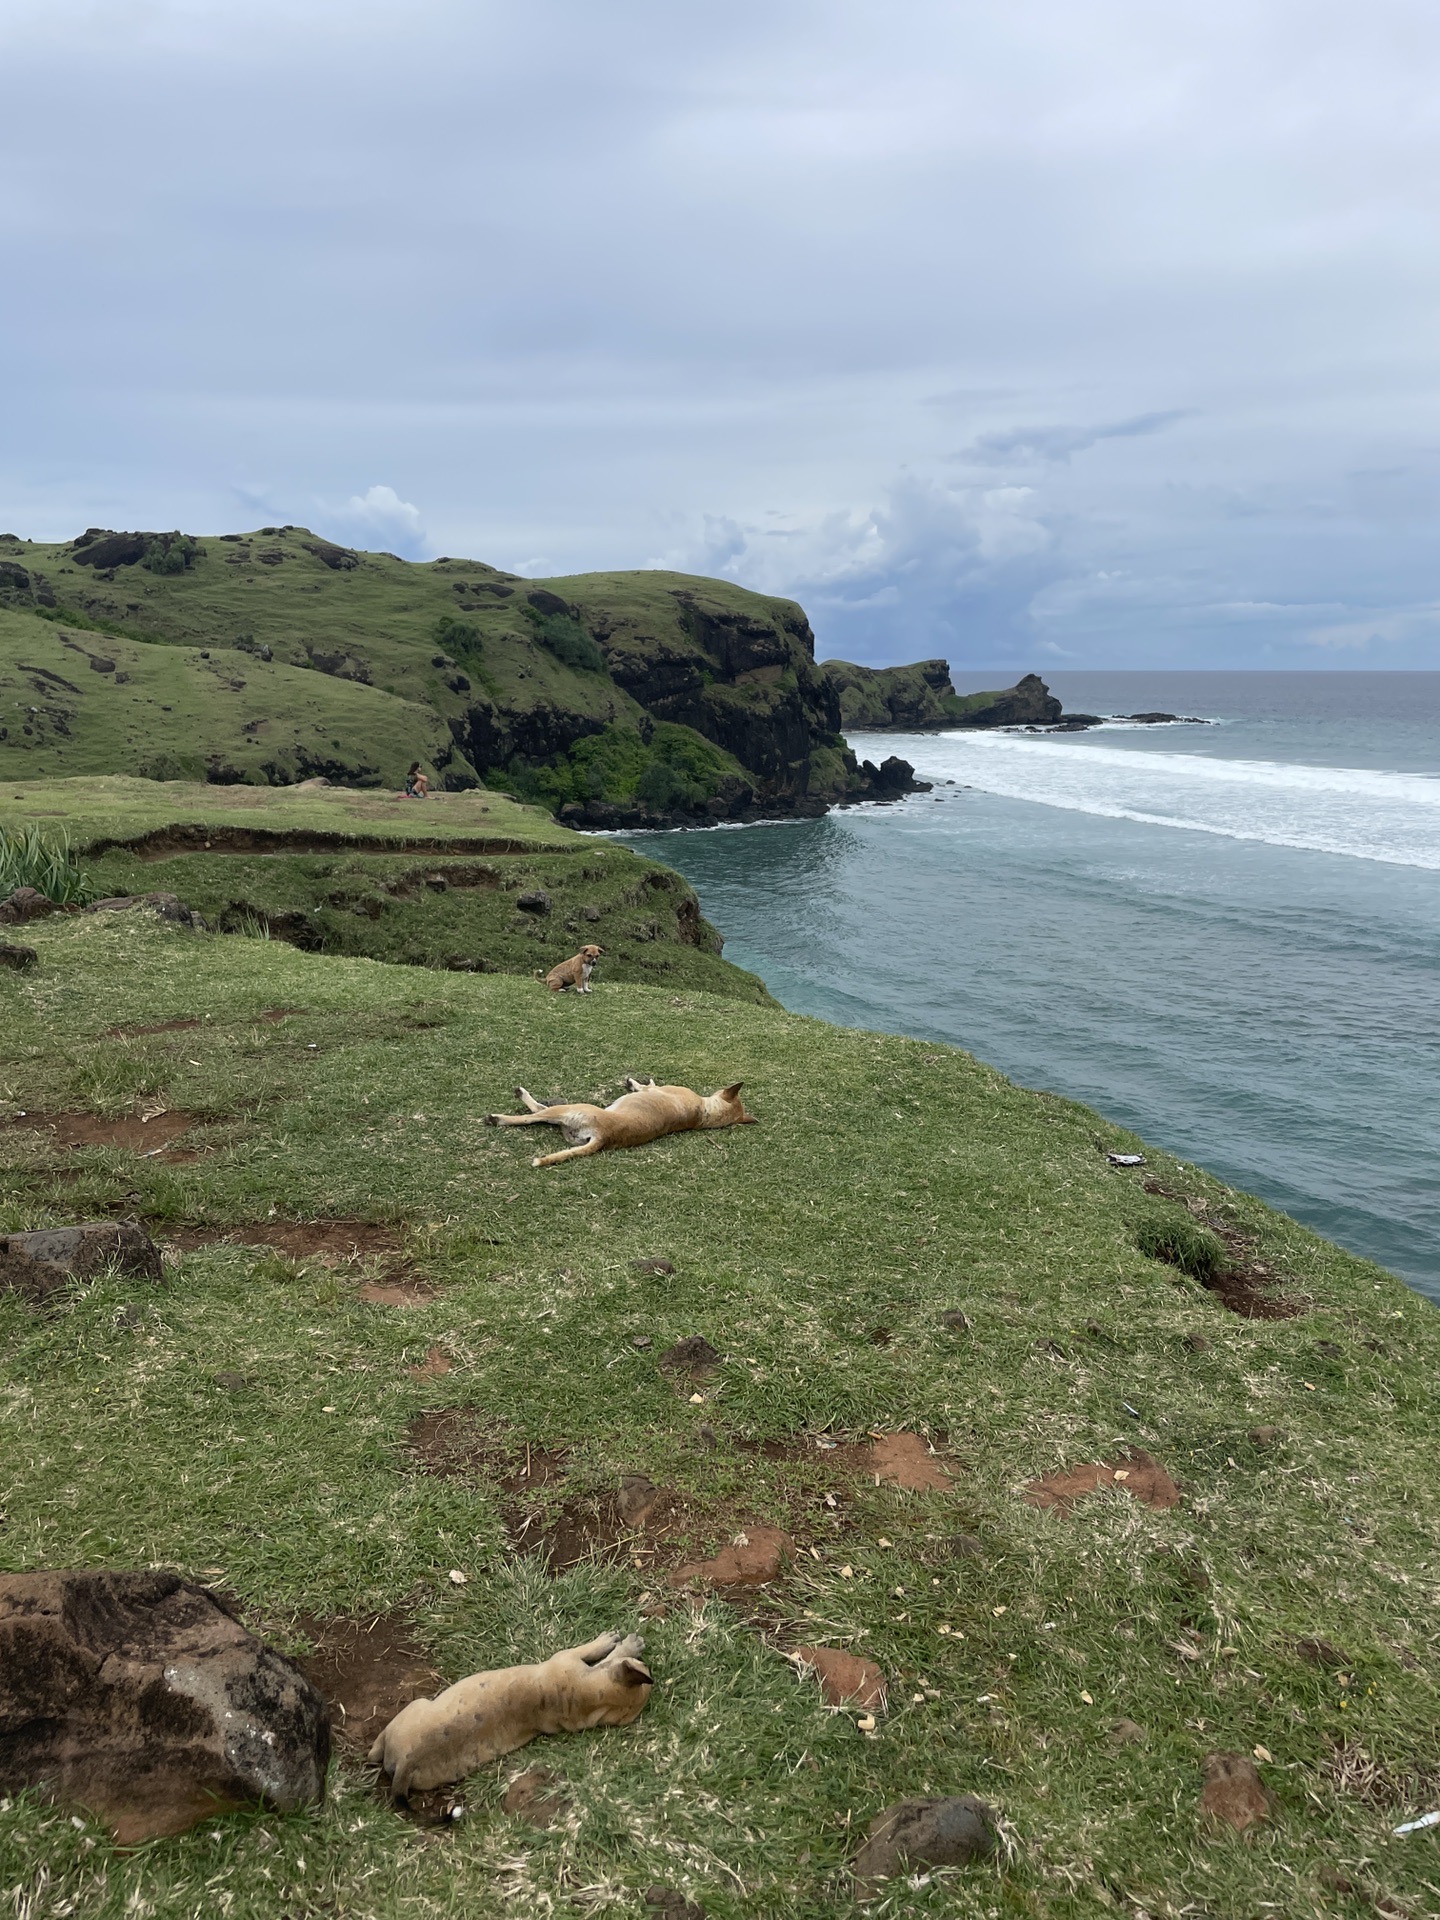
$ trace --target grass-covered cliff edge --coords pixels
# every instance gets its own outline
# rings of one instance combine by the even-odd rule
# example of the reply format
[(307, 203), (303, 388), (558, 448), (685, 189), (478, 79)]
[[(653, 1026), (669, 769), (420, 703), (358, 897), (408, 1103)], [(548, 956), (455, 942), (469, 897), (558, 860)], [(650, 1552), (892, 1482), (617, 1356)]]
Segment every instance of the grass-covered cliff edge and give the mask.
[[(896, 1888), (872, 1911), (974, 1916), (1434, 1914), (1437, 1839), (1390, 1829), (1440, 1802), (1435, 1742), (1440, 1321), (1395, 1279), (1164, 1153), (1119, 1170), (1105, 1156), (1141, 1144), (1074, 1103), (1020, 1089), (958, 1050), (820, 1024), (685, 984), (601, 977), (589, 999), (554, 998), (517, 973), (452, 974), (261, 939), (190, 933), (138, 910), (58, 915), (6, 932), (35, 946), (33, 971), (0, 975), (0, 1230), (134, 1213), (169, 1247), (164, 1280), (79, 1284), (46, 1312), (0, 1294), (0, 1566), (177, 1566), (234, 1596), (251, 1627), (347, 1686), (366, 1647), (448, 1680), (642, 1619), (659, 1688), (633, 1728), (543, 1741), (474, 1777), (454, 1831), (421, 1833), (378, 1802), (352, 1743), (341, 1742), (326, 1804), (312, 1815), (228, 1819), (129, 1854), (30, 1795), (0, 1803), (0, 1888), (25, 1917), (642, 1914), (648, 1888), (678, 1888), (717, 1919), (798, 1920), (857, 1912), (847, 1864), (872, 1816), (911, 1794), (977, 1792), (1000, 1816), (1006, 1848), (994, 1862)], [(628, 1071), (710, 1087), (740, 1078), (760, 1125), (533, 1172), (533, 1139), (483, 1128), (513, 1088), (607, 1099)], [(242, 798), (272, 830), (320, 832), (315, 806), (401, 807), (378, 797), (219, 791), (186, 799), (134, 783), (86, 860), (203, 858), (299, 857), (216, 844)], [(799, 1646), (847, 1648), (888, 1680), (888, 1711), (833, 1710), (789, 1657)], [(766, 1527), (787, 1536), (775, 1576), (747, 1590), (678, 1586), (674, 1571)], [(1200, 1806), (1208, 1755), (1242, 1755), (1259, 1770), (1265, 1815), (1242, 1836)], [(496, 795), (470, 795), (489, 837), (544, 865), (570, 838)], [(501, 1807), (509, 1778), (533, 1763), (556, 1773), (564, 1808), (547, 1829)], [(658, 1366), (672, 1342), (701, 1334), (721, 1358), (694, 1377)], [(172, 850), (177, 825), (200, 832), (193, 856)]]
[(420, 563), (344, 548), (291, 525), (216, 537), (92, 530), (70, 542), (43, 544), (0, 534), (0, 777), (105, 773), (279, 784), (321, 775), (349, 785), (397, 785), (412, 760), (426, 762), (446, 785), (505, 784), (581, 825), (820, 812), (830, 803), (894, 790), (859, 767), (843, 742), (838, 694), (815, 662), (813, 635), (798, 605), (723, 582), (655, 570), (528, 580), (475, 561), (447, 558)]

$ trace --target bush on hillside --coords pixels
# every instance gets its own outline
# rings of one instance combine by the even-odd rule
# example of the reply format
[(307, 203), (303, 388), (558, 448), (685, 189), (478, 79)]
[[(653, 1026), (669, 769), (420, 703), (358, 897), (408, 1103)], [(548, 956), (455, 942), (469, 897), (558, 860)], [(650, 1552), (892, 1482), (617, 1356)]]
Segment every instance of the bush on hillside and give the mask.
[(149, 572), (160, 575), (174, 575), (182, 573), (189, 567), (196, 553), (198, 542), (192, 537), (177, 532), (156, 535), (150, 539), (141, 560), (142, 567)]
[(536, 639), (561, 662), (575, 671), (603, 674), (608, 672), (604, 654), (577, 619), (567, 612), (544, 611), (528, 604), (522, 611), (534, 630)]
[(473, 624), (447, 613), (439, 617), (432, 629), (432, 637), (436, 645), (444, 652), (454, 657), (477, 654), (481, 649), (481, 637), (478, 628)]
[(540, 801), (557, 811), (567, 803), (595, 799), (611, 804), (641, 803), (658, 811), (683, 811), (701, 807), (737, 769), (727, 754), (687, 726), (668, 723), (654, 724), (647, 739), (632, 725), (616, 723), (576, 743), (559, 763), (538, 767), (517, 759), (506, 769), (511, 783), (524, 798)]
[(1177, 1268), (1203, 1283), (1212, 1280), (1226, 1265), (1228, 1256), (1223, 1242), (1212, 1232), (1200, 1226), (1185, 1214), (1157, 1213), (1142, 1220), (1135, 1229), (1135, 1244), (1143, 1254)]

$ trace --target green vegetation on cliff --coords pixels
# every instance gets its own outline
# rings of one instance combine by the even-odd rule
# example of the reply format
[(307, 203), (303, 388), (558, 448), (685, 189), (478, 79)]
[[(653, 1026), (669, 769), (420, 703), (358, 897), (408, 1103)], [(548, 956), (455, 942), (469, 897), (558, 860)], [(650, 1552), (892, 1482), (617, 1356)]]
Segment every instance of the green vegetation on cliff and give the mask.
[[(0, 1231), (133, 1211), (170, 1245), (165, 1280), (79, 1283), (45, 1314), (0, 1294), (1, 1567), (174, 1565), (231, 1595), (252, 1628), (303, 1657), (379, 1633), (449, 1680), (642, 1620), (659, 1686), (632, 1728), (545, 1740), (474, 1775), (459, 1825), (424, 1836), (378, 1801), (353, 1743), (341, 1739), (326, 1805), (307, 1815), (224, 1819), (132, 1852), (29, 1793), (0, 1801), (0, 1887), (26, 1920), (336, 1915), (435, 1920), (593, 1910), (641, 1920), (647, 1888), (679, 1888), (716, 1920), (804, 1920), (858, 1914), (846, 1863), (877, 1812), (910, 1795), (976, 1792), (1003, 1818), (1004, 1851), (992, 1863), (897, 1885), (871, 1913), (1049, 1920), (1094, 1914), (1427, 1914), (1434, 1909), (1435, 1837), (1390, 1830), (1437, 1804), (1440, 1318), (1395, 1279), (1165, 1154), (1120, 1171), (1104, 1155), (1139, 1143), (1076, 1105), (1016, 1087), (963, 1053), (683, 990), (601, 980), (589, 998), (550, 997), (531, 979), (442, 975), (181, 930), (126, 912), (53, 917), (26, 928), (38, 968), (0, 979)], [(533, 1172), (534, 1137), (482, 1126), (520, 1081), (542, 1096), (609, 1098), (626, 1072), (712, 1087), (739, 1078), (760, 1124)], [(768, 1585), (690, 1599), (671, 1573), (767, 1526), (793, 1543)], [(888, 1679), (887, 1712), (832, 1711), (787, 1655), (818, 1644), (863, 1655)], [(1207, 1755), (1257, 1766), (1260, 1820), (1243, 1838), (1200, 1808)], [(565, 1810), (543, 1830), (502, 1808), (508, 1780), (533, 1764), (556, 1772)], [(874, 1436), (916, 1434), (928, 1490), (902, 1490)], [(671, 1343), (701, 1334), (722, 1358), (696, 1379), (656, 1365)], [(620, 1502), (649, 1479), (662, 1520), (624, 1522)], [(242, 796), (307, 810), (342, 802), (304, 794)]]
[(595, 757), (575, 759), (578, 744), (616, 729), (640, 739), (644, 765), (619, 800), (637, 819), (650, 812), (814, 811), (866, 788), (839, 735), (840, 710), (799, 606), (718, 581), (652, 570), (530, 581), (466, 559), (411, 563), (387, 554), (353, 552), (291, 525), (218, 538), (92, 532), (71, 543), (0, 542), (0, 776), (137, 771), (278, 783), (320, 771), (356, 784), (398, 784), (411, 759), (424, 759), (453, 787), (484, 779), (596, 809), (617, 803), (591, 786)]
[(908, 665), (877, 669), (838, 660), (825, 661), (823, 670), (838, 699), (844, 728), (852, 730), (920, 730), (952, 727), (975, 728), (1054, 723), (1062, 718), (1062, 706), (1035, 674), (1026, 675), (1011, 689), (958, 694), (953, 687), (949, 663), (941, 658)]
[(605, 947), (602, 978), (670, 985), (766, 1003), (770, 998), (757, 978), (721, 959), (722, 938), (702, 917), (695, 892), (679, 875), (603, 839), (573, 834), (539, 810), (490, 792), (434, 795), (424, 801), (335, 789), (222, 788), (112, 778), (0, 785), (0, 824), (46, 838), (63, 833), (84, 873), (89, 898), (172, 893), (218, 931), (281, 940), (310, 951), (460, 971), (541, 974), (591, 941)]

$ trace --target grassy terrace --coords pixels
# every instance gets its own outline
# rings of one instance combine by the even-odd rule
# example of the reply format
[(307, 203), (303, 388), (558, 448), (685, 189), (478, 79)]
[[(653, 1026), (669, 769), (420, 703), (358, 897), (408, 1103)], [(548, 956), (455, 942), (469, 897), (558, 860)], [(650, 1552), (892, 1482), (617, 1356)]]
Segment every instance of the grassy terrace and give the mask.
[[(770, 999), (758, 979), (720, 958), (721, 937), (701, 918), (695, 893), (677, 874), (609, 842), (560, 827), (549, 814), (496, 793), (433, 794), (423, 802), (353, 790), (213, 786), (112, 777), (0, 784), (0, 820), (9, 826), (67, 833), (95, 896), (171, 891), (222, 931), (270, 935), (310, 950), (415, 965), (536, 975), (593, 941), (605, 947), (604, 977), (691, 988), (763, 1003)], [(517, 901), (538, 891), (550, 902), (548, 912), (526, 912)]]
[[(679, 1887), (714, 1915), (809, 1920), (853, 1911), (845, 1864), (872, 1815), (904, 1795), (976, 1791), (1003, 1815), (1009, 1859), (893, 1891), (878, 1911), (969, 1916), (1431, 1914), (1440, 1909), (1437, 1837), (1390, 1838), (1391, 1826), (1440, 1802), (1435, 1733), (1440, 1319), (1396, 1280), (1165, 1155), (1120, 1172), (1103, 1155), (1137, 1143), (1075, 1104), (1018, 1089), (960, 1051), (845, 1030), (690, 989), (603, 981), (589, 999), (551, 998), (523, 977), (432, 973), (256, 940), (189, 935), (139, 912), (55, 918), (24, 929), (39, 968), (0, 980), (0, 1229), (136, 1211), (170, 1248), (164, 1285), (101, 1279), (44, 1314), (0, 1295), (0, 1566), (175, 1565), (236, 1595), (253, 1629), (312, 1659), (362, 1622), (449, 1680), (644, 1619), (657, 1694), (632, 1729), (544, 1741), (473, 1778), (455, 1830), (422, 1831), (386, 1808), (343, 1742), (325, 1807), (311, 1816), (235, 1818), (131, 1854), (29, 1797), (0, 1804), (0, 1909), (23, 1917), (641, 1915), (645, 1888)], [(762, 1125), (533, 1172), (534, 1136), (481, 1125), (520, 1080), (537, 1093), (608, 1098), (627, 1070), (711, 1087), (740, 1077)], [(671, 1570), (765, 1524), (794, 1542), (779, 1578), (734, 1598), (680, 1591)], [(800, 1644), (848, 1647), (884, 1669), (890, 1706), (868, 1733), (784, 1658)], [(1201, 1818), (1202, 1764), (1212, 1749), (1257, 1755), (1276, 1814), (1242, 1838)], [(341, 811), (368, 834), (438, 817), (377, 799), (265, 796), (305, 827)], [(558, 1773), (569, 1808), (545, 1831), (500, 1808), (507, 1780), (532, 1763)], [(1192, 1262), (1219, 1244), (1270, 1317), (1248, 1317), (1142, 1244)], [(871, 1435), (928, 1439), (934, 1490), (906, 1492), (872, 1470)], [(1102, 1460), (1132, 1475), (1055, 1508), (1034, 1504), (1036, 1478)], [(656, 1356), (698, 1333), (724, 1357), (707, 1378), (668, 1376)], [(617, 1489), (641, 1473), (661, 1489), (650, 1522), (617, 1525)], [(1179, 1504), (1146, 1506), (1136, 1448), (1174, 1476)], [(148, 795), (115, 789), (104, 811), (143, 832)], [(496, 831), (516, 828), (498, 799), (457, 798)], [(216, 825), (243, 817), (249, 794), (210, 790)]]

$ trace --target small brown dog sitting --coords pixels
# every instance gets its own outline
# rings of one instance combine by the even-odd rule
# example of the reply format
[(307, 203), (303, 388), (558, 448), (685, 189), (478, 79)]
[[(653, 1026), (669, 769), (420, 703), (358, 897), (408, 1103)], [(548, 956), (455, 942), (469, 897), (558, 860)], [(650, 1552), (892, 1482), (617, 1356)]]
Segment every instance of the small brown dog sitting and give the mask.
[(525, 1745), (538, 1735), (588, 1730), (601, 1725), (624, 1726), (639, 1716), (650, 1696), (653, 1677), (638, 1657), (645, 1643), (639, 1636), (610, 1632), (585, 1645), (559, 1652), (543, 1663), (480, 1673), (462, 1680), (434, 1697), (414, 1700), (389, 1722), (370, 1749), (369, 1760), (389, 1775), (396, 1800), (458, 1780), (489, 1761)]
[(581, 993), (591, 992), (590, 979), (596, 962), (604, 953), (603, 947), (596, 944), (585, 945), (577, 954), (553, 968), (545, 977), (545, 983), (552, 992), (560, 992), (570, 988)]
[(499, 1126), (559, 1125), (569, 1145), (567, 1149), (534, 1158), (532, 1166), (546, 1167), (614, 1148), (639, 1146), (671, 1133), (758, 1123), (740, 1101), (741, 1082), (704, 1097), (683, 1086), (663, 1085), (631, 1077), (625, 1080), (626, 1093), (604, 1108), (584, 1103), (541, 1104), (521, 1086), (514, 1091), (529, 1111), (521, 1115), (487, 1115), (487, 1124)]

